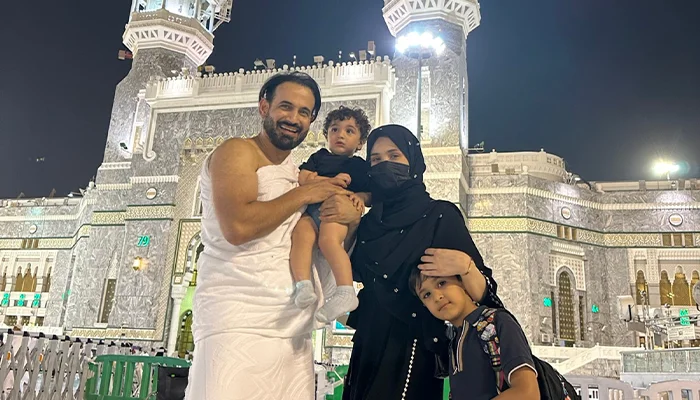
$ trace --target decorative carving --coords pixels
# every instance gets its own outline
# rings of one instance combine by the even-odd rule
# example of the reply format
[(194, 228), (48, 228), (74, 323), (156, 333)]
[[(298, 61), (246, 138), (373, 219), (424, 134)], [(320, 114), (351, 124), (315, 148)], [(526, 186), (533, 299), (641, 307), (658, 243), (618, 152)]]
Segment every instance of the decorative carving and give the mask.
[(105, 212), (93, 212), (91, 220), (91, 225), (95, 226), (114, 225), (123, 225), (126, 215), (126, 211), (107, 211)]
[(127, 208), (125, 220), (146, 220), (169, 219), (173, 219), (174, 206), (170, 205), (155, 205), (153, 206), (131, 206)]

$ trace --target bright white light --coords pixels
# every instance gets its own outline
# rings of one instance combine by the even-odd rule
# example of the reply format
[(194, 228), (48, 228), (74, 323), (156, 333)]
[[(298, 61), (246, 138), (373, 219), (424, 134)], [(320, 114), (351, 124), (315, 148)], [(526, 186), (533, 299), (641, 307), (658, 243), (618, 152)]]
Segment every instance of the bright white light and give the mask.
[(396, 42), (396, 49), (398, 53), (403, 53), (410, 49), (416, 49), (426, 51), (433, 51), (439, 56), (446, 48), (444, 41), (439, 37), (433, 36), (433, 34), (429, 32), (424, 32), (420, 34), (416, 32), (412, 32), (399, 37)]
[(434, 40), (433, 35), (429, 32), (424, 32), (420, 37), (420, 46), (424, 48), (428, 48), (432, 47), (433, 41)]
[(676, 164), (664, 161), (658, 161), (653, 167), (654, 173), (660, 175), (679, 172), (680, 166)]

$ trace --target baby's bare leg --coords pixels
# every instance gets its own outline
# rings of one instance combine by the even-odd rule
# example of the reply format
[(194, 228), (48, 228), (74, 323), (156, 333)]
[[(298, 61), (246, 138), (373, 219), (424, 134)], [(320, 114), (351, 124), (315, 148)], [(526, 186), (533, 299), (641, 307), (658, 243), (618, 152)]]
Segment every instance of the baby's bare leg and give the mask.
[(334, 293), (317, 313), (317, 319), (322, 322), (328, 323), (350, 311), (354, 310), (358, 305), (358, 300), (353, 286), (352, 277), (352, 272), (350, 259), (344, 248), (343, 243), (348, 232), (348, 227), (344, 225), (336, 223), (327, 223), (321, 222), (318, 240), (320, 249), (330, 266), (334, 275), (337, 287)]
[(343, 244), (348, 232), (348, 227), (342, 224), (327, 222), (321, 222), (318, 240), (319, 248), (331, 267), (337, 286), (345, 286), (352, 285), (352, 274), (350, 258), (345, 249)]
[(295, 282), (295, 287), (294, 300), (296, 305), (301, 308), (305, 308), (314, 303), (317, 299), (311, 280), (311, 271), (313, 248), (316, 242), (317, 236), (316, 226), (311, 217), (304, 214), (295, 227), (292, 236), (292, 247), (290, 255), (290, 263), (292, 275)]

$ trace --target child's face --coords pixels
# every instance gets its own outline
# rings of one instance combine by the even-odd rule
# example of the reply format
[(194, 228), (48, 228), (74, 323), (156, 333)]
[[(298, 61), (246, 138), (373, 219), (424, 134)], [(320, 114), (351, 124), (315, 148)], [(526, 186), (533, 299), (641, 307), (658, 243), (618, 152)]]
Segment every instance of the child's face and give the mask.
[(361, 133), (354, 118), (350, 118), (342, 121), (335, 121), (329, 126), (327, 134), (328, 145), (330, 150), (333, 154), (349, 156), (362, 149), (361, 137)]
[(416, 290), (420, 299), (429, 310), (433, 316), (442, 320), (449, 321), (456, 326), (461, 326), (463, 320), (474, 307), (472, 299), (468, 296), (461, 282), (454, 276), (448, 277), (429, 277), (424, 280)]

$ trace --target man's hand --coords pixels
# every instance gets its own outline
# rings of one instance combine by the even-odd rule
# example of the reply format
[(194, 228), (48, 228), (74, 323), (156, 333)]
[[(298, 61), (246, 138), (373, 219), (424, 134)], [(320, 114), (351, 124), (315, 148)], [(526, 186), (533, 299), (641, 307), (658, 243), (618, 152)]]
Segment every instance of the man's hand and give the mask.
[(364, 214), (365, 207), (364, 202), (365, 201), (355, 194), (350, 194), (349, 197), (351, 201), (357, 210), (362, 214)]
[(324, 222), (333, 222), (348, 225), (356, 225), (359, 223), (362, 213), (356, 208), (348, 195), (344, 195), (338, 196), (336, 195), (324, 201), (320, 209), (321, 213), (321, 220)]
[(345, 173), (341, 173), (337, 175), (334, 178), (342, 180), (346, 185), (345, 187), (349, 186), (351, 182), (351, 177), (349, 174)]
[(336, 177), (331, 179), (313, 181), (297, 189), (298, 190), (304, 190), (306, 203), (309, 204), (321, 203), (332, 197), (337, 195), (344, 196), (351, 194), (352, 193), (345, 189), (347, 185), (345, 181)]

